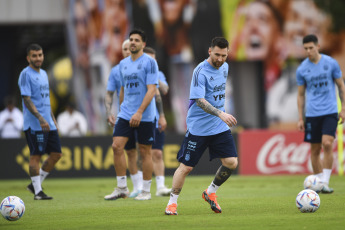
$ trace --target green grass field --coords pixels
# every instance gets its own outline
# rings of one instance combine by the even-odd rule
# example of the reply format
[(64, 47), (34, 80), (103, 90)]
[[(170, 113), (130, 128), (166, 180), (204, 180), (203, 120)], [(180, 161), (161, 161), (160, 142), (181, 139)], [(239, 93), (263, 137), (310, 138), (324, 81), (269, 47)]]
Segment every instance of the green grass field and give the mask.
[[(19, 196), (25, 203), (26, 209), (24, 216), (18, 221), (10, 222), (2, 218), (0, 220), (0, 229), (33, 229), (37, 230), (46, 229), (193, 229), (253, 229), (257, 230), (264, 229), (308, 229), (312, 230), (321, 229), (326, 230), (345, 229), (345, 177), (332, 176), (331, 185), (336, 191), (332, 194), (320, 194), (321, 206), (315, 213), (300, 213), (295, 204), (295, 199), (302, 186), (305, 176), (232, 176), (217, 192), (218, 200), (223, 212), (219, 214), (213, 213), (208, 204), (201, 197), (202, 192), (212, 180), (213, 176), (188, 176), (186, 182), (178, 201), (178, 216), (165, 216), (164, 211), (169, 197), (155, 197), (155, 183), (152, 184), (152, 201), (136, 201), (130, 198), (113, 201), (107, 201), (103, 199), (104, 195), (111, 193), (116, 183), (115, 179), (109, 178), (77, 179), (47, 179), (43, 184), (46, 193), (54, 197), (53, 201), (33, 201), (33, 195), (26, 190), (26, 185), (31, 181), (27, 180), (0, 180), (0, 198), (2, 199), (9, 195)], [(166, 184), (171, 185), (172, 177), (166, 177)]]

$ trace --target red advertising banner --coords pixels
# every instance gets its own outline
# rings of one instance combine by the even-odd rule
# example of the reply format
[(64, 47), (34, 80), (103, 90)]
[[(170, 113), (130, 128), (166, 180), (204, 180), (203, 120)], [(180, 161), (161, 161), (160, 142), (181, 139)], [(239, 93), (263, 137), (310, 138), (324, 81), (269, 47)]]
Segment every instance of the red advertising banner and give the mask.
[[(280, 132), (267, 130), (255, 130), (251, 131), (244, 131), (239, 134), (239, 147), (240, 157), (239, 161), (240, 165), (240, 174), (245, 175), (252, 174), (312, 174), (312, 169), (310, 159), (310, 144), (303, 141), (304, 136), (303, 132), (293, 131)], [(333, 151), (334, 156), (333, 173), (338, 172), (337, 168), (338, 160), (337, 145), (337, 141), (335, 141)], [(323, 158), (323, 153), (321, 153), (321, 158)]]

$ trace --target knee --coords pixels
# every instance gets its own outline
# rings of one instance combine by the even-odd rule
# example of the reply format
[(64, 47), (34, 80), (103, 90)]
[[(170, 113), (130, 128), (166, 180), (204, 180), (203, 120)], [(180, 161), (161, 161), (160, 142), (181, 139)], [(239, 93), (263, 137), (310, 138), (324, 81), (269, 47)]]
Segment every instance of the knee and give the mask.
[(233, 170), (237, 168), (238, 164), (238, 158), (236, 157), (232, 157), (223, 159), (222, 160), (223, 167), (224, 166), (228, 168)]
[(152, 153), (152, 158), (154, 162), (159, 161), (163, 159), (163, 156), (162, 151), (158, 150), (153, 150)]
[(122, 147), (118, 144), (113, 142), (112, 145), (113, 153), (116, 155), (118, 155), (122, 153), (123, 148), (120, 148)]
[(333, 141), (329, 140), (324, 140), (322, 143), (324, 149), (332, 149), (333, 147)]
[(179, 169), (179, 170), (182, 174), (186, 176), (187, 175), (193, 170), (193, 167), (187, 166), (183, 164), (180, 164)]

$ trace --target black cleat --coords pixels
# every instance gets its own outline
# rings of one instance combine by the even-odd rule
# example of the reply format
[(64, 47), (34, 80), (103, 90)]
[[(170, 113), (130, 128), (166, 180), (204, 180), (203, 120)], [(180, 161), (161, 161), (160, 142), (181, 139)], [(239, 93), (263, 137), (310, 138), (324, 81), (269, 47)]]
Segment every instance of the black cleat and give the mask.
[(48, 196), (42, 191), (41, 191), (36, 195), (34, 196), (34, 200), (50, 200), (54, 198), (49, 196)]
[(34, 194), (35, 194), (34, 188), (32, 183), (31, 183), (27, 186), (27, 190)]

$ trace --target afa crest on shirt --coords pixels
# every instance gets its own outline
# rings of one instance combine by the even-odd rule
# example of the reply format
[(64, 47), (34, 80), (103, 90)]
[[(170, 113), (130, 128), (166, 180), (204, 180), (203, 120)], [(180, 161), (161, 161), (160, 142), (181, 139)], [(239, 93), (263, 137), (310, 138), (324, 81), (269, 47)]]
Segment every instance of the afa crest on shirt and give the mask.
[(329, 66), (328, 65), (324, 65), (323, 68), (326, 72), (329, 68)]

